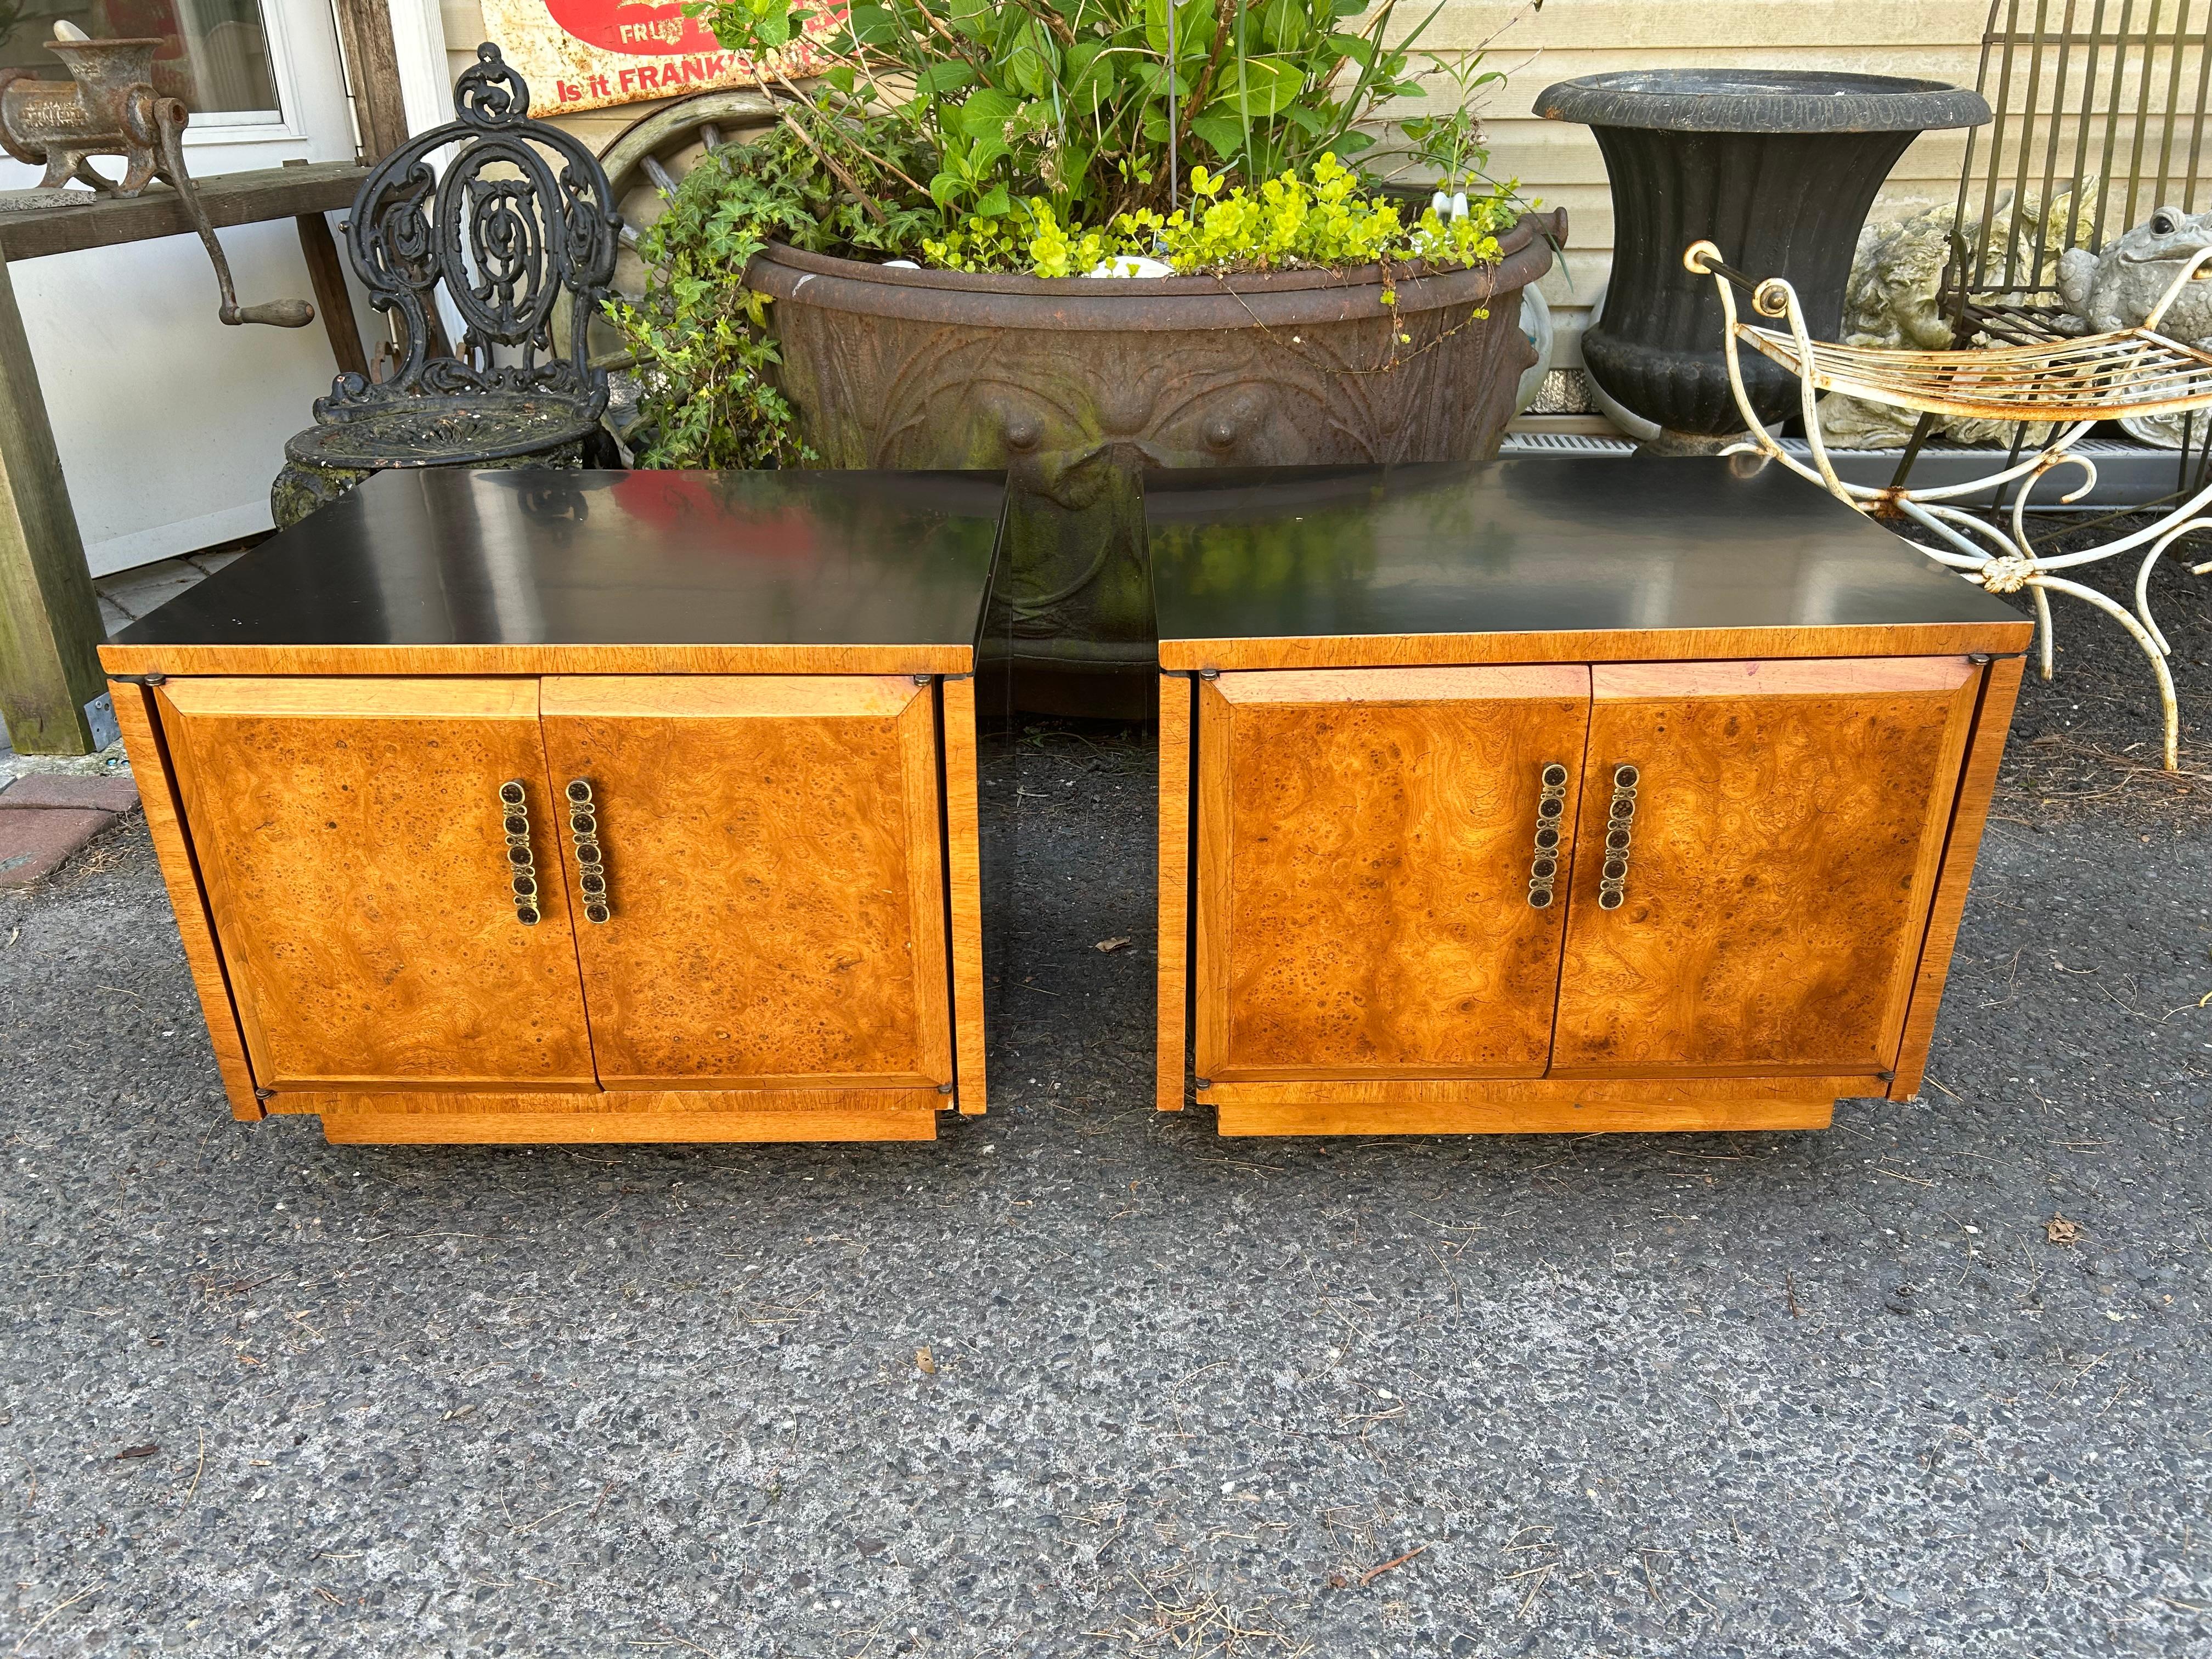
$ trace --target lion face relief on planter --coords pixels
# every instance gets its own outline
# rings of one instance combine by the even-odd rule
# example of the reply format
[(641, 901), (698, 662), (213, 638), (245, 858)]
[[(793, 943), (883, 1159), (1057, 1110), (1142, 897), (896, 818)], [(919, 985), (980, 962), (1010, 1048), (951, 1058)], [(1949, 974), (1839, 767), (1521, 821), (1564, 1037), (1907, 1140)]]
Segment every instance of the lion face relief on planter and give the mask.
[(822, 465), (880, 468), (1005, 467), (1013, 485), (1006, 534), (1009, 557), (994, 629), (1031, 691), (1024, 706), (1113, 714), (1116, 697), (1093, 677), (1150, 670), (1154, 638), (1138, 483), (1145, 468), (1470, 460), (1494, 455), (1534, 349), (1519, 328), (1520, 290), (1543, 276), (1566, 231), (1565, 211), (1525, 215), (1500, 235), (1497, 264), (1417, 274), (1407, 266), (1162, 277), (1048, 279), (883, 266), (772, 245), (751, 264), (747, 283), (772, 299), (783, 387)]

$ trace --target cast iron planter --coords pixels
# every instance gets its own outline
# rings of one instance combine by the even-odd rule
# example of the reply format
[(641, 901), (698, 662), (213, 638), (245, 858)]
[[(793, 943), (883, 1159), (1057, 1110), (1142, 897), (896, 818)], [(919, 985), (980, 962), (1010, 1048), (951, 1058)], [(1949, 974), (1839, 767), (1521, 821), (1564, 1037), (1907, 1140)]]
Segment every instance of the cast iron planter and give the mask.
[[(1729, 264), (1756, 277), (1784, 276), (1796, 286), (1813, 334), (1834, 338), (1858, 233), (1889, 170), (1921, 131), (1986, 124), (1990, 112), (1980, 94), (1934, 82), (1839, 73), (1686, 70), (1601, 74), (1553, 85), (1535, 101), (1536, 114), (1591, 125), (1607, 164), (1615, 222), (1613, 263), (1601, 320), (1583, 336), (1584, 365), (1606, 393), (1663, 428), (1659, 447), (1690, 447), (1743, 427), (1729, 388), (1722, 344), (1723, 317), (1712, 283), (1682, 268), (1683, 250), (1700, 238), (1714, 240)], [(1747, 354), (1745, 366), (1753, 407), (1768, 423), (1796, 410), (1798, 383), (1779, 367)]]
[(993, 635), (1015, 669), (1024, 706), (1045, 711), (1126, 714), (1144, 711), (1155, 681), (1154, 630), (1139, 489), (1145, 467), (1440, 461), (1494, 455), (1532, 349), (1518, 329), (1519, 290), (1542, 276), (1567, 228), (1564, 211), (1523, 218), (1501, 236), (1501, 264), (1482, 270), (1396, 271), (1397, 331), (1380, 297), (1391, 279), (1380, 267), (1235, 276), (1048, 280), (885, 267), (770, 246), (749, 268), (749, 284), (772, 297), (784, 388), (822, 465), (839, 468), (1006, 468), (1010, 477), (1006, 568)]

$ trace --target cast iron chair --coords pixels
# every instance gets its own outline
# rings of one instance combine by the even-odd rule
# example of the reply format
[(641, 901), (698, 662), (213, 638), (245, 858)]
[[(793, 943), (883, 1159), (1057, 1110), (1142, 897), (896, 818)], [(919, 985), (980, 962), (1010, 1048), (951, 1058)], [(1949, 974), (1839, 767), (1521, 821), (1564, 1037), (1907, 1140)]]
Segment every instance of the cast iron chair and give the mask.
[[(528, 87), (489, 42), (455, 87), (456, 120), (414, 137), (377, 166), (356, 198), (347, 228), (349, 258), (378, 309), (398, 323), (398, 363), (383, 380), (343, 374), (314, 407), (315, 425), (287, 442), (287, 465), (272, 487), (272, 512), (280, 528), (290, 525), (379, 470), (437, 466), (619, 465), (619, 453), (600, 424), (610, 396), (606, 370), (592, 367), (586, 354), (587, 321), (599, 313), (614, 270), (620, 224), (605, 175), (592, 151), (569, 134), (528, 118)], [(465, 326), (457, 350), (447, 346), (434, 296), (441, 285)], [(451, 145), (453, 153), (438, 167), (433, 159)]]

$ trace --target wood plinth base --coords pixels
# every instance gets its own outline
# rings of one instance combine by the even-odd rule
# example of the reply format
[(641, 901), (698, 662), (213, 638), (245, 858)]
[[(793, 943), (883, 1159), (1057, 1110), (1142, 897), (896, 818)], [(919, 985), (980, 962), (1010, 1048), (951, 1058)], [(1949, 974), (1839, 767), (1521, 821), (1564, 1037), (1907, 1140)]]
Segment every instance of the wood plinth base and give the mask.
[(500, 1095), (335, 1093), (278, 1095), (269, 1103), (271, 1111), (319, 1114), (327, 1140), (337, 1144), (495, 1144), (915, 1141), (936, 1139), (938, 1109), (951, 1103), (933, 1089), (876, 1091), (734, 1091)]
[(1819, 1129), (1830, 1127), (1837, 1098), (1881, 1092), (1883, 1085), (1871, 1077), (1784, 1077), (1685, 1079), (1477, 1079), (1425, 1081), (1218, 1083), (1198, 1096), (1216, 1108), (1218, 1133), (1234, 1137), (1462, 1133), (1613, 1133)]

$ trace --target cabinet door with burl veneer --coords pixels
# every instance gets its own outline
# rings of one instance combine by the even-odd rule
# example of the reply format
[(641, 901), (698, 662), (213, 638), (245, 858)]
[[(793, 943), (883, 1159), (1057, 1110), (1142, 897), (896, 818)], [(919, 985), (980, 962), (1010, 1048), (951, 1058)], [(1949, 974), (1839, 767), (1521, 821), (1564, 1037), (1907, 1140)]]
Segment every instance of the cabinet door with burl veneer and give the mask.
[(557, 842), (533, 679), (196, 678), (168, 680), (155, 701), (256, 1080), (266, 1091), (387, 1088), (470, 1090), (495, 1085), (543, 1091), (597, 1088), (566, 899), (557, 879)]
[(1208, 1079), (1540, 1077), (1548, 1056), (1565, 903), (1563, 836), (1576, 809), (1589, 707), (1589, 669), (1559, 665), (1225, 673), (1200, 689), (1196, 1066)]
[(934, 704), (929, 688), (903, 676), (602, 677), (548, 678), (542, 704), (552, 792), (563, 799), (564, 878), (574, 891), (578, 951), (600, 1079), (607, 1088), (946, 1086), (952, 1081)]
[(1597, 665), (1551, 1074), (1562, 1077), (1690, 1073), (1882, 1076), (1894, 1067), (1982, 674), (1963, 657)]

